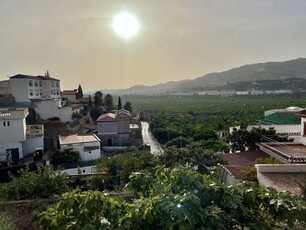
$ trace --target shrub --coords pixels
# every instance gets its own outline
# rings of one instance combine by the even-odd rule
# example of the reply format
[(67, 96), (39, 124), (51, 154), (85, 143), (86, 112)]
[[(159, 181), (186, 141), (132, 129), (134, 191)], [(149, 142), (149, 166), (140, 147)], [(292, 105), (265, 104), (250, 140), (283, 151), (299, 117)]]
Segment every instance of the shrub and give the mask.
[(68, 190), (68, 180), (65, 174), (60, 171), (54, 171), (52, 166), (46, 166), (38, 165), (38, 169), (37, 172), (31, 172), (28, 167), (19, 171), (20, 177), (13, 177), (11, 181), (8, 183), (1, 185), (0, 190), (0, 195), (3, 199), (8, 200), (18, 200), (36, 198), (48, 198), (55, 195), (59, 195)]
[(80, 153), (71, 148), (66, 148), (62, 150), (57, 150), (53, 152), (50, 153), (50, 160), (52, 164), (69, 163), (78, 161), (80, 158)]
[(16, 228), (14, 224), (11, 220), (6, 218), (1, 214), (0, 217), (0, 229), (3, 230), (15, 230)]

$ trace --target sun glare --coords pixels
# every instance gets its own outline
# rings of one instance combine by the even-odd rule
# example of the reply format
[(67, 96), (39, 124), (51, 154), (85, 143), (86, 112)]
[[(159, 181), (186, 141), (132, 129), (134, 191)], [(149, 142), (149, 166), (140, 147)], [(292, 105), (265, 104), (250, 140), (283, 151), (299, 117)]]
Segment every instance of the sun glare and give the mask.
[(125, 12), (121, 12), (121, 13), (116, 14), (112, 26), (117, 35), (118, 35), (124, 38), (129, 38), (135, 36), (139, 30), (139, 23), (136, 17), (133, 15), (129, 13)]

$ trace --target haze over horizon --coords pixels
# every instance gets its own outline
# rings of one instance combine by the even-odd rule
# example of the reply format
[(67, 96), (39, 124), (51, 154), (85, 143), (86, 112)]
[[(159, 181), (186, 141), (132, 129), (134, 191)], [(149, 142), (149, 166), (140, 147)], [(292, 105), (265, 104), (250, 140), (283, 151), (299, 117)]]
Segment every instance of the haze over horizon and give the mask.
[[(49, 69), (51, 76), (61, 80), (62, 89), (73, 89), (80, 83), (84, 90), (127, 88), (136, 85), (150, 85), (199, 77), (208, 73), (223, 71), (246, 64), (274, 61), (284, 61), (301, 57), (306, 57), (306, 1), (300, 0), (287, 1), (283, 0), (259, 0), (255, 1), (235, 0), (224, 0), (216, 1), (212, 0), (176, 1), (142, 1), (138, 0), (133, 2), (92, 0), (87, 1), (75, 0), (54, 1), (42, 0), (25, 1), (12, 0), (0, 2), (0, 80), (7, 80), (7, 74), (11, 76), (20, 73), (34, 75), (42, 75)], [(130, 39), (123, 39), (116, 35), (111, 26), (115, 15), (123, 10), (132, 13), (139, 21), (140, 25), (139, 33)]]

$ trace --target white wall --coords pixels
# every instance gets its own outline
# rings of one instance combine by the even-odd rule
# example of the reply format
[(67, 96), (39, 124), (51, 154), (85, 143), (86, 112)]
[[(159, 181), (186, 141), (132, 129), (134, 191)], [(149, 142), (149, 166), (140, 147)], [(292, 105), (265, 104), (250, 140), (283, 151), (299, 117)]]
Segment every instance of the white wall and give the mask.
[(113, 121), (115, 122), (96, 122), (98, 123), (97, 127), (98, 125), (98, 134), (101, 135), (117, 134), (117, 121)]
[[(26, 138), (26, 129), (25, 118), (21, 119), (9, 119), (9, 117), (5, 119), (0, 119), (0, 142), (15, 142), (24, 141)], [(10, 124), (8, 127), (8, 120)], [(4, 121), (6, 125), (5, 127), (4, 125)]]
[(19, 150), (19, 158), (23, 158), (23, 153), (22, 142), (5, 142), (7, 143), (0, 142), (0, 161), (6, 160), (7, 153), (6, 151), (7, 149), (11, 149), (18, 148)]
[(13, 79), (11, 78), (10, 80), (11, 92), (15, 98), (15, 101), (18, 102), (28, 102), (29, 100), (28, 82), (28, 79)]
[(240, 182), (240, 180), (235, 178), (230, 172), (227, 168), (226, 170), (226, 166), (220, 165), (219, 166), (219, 173), (221, 180), (221, 182), (228, 186), (228, 185), (232, 185), (236, 184)]
[(48, 118), (55, 117), (59, 117), (61, 121), (66, 122), (73, 120), (71, 118), (73, 112), (80, 112), (80, 109), (74, 110), (72, 110), (72, 107), (58, 107), (58, 101), (54, 100), (44, 100), (40, 102), (35, 102), (35, 111), (40, 115), (41, 119), (47, 120)]
[(76, 168), (66, 169), (62, 171), (65, 172), (69, 175), (77, 175), (80, 170), (81, 174), (91, 174), (96, 172), (96, 166), (94, 165), (90, 166)]
[[(100, 142), (101, 141), (97, 141), (95, 142), (90, 142), (78, 144), (66, 145), (61, 145), (61, 149), (68, 148), (72, 148), (80, 153), (81, 159), (83, 161), (95, 160), (101, 157)], [(98, 147), (98, 149), (93, 150), (84, 152), (84, 147)]]
[(23, 143), (23, 151), (24, 157), (25, 157), (33, 153), (36, 149), (36, 148), (40, 148), (44, 149), (44, 145), (43, 136), (39, 136), (35, 137), (27, 138)]

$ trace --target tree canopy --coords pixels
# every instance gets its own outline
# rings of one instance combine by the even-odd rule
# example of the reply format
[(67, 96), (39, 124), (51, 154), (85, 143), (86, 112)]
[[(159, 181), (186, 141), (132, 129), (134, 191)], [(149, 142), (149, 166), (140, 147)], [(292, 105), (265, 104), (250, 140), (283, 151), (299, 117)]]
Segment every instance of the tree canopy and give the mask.
[(101, 105), (102, 107), (103, 99), (103, 93), (101, 91), (97, 91), (94, 95), (95, 107), (99, 109), (100, 109)]
[(83, 91), (81, 85), (79, 85), (77, 91), (77, 99), (82, 99), (83, 97)]
[(107, 94), (104, 98), (104, 105), (106, 106), (107, 110), (108, 111), (112, 110), (114, 106), (113, 98), (111, 94)]
[(256, 128), (257, 127), (253, 127), (251, 131), (247, 131), (244, 127), (240, 128), (241, 129), (234, 128), (232, 132), (228, 135), (226, 139), (230, 142), (232, 152), (240, 151), (244, 151), (247, 149), (254, 150), (258, 148), (256, 144), (257, 143), (263, 141), (267, 142), (274, 141), (287, 142), (293, 140), (288, 139), (287, 136), (280, 136), (275, 134), (275, 129), (271, 128), (267, 130), (260, 127)]
[(120, 110), (122, 109), (122, 105), (121, 98), (119, 95), (118, 100), (118, 104), (117, 109)]
[(49, 155), (52, 164), (56, 164), (67, 163), (75, 162), (79, 160), (80, 158), (80, 153), (71, 148), (65, 148), (62, 150), (57, 150), (53, 152), (50, 152), (50, 157)]
[(132, 113), (133, 109), (132, 108), (132, 103), (128, 101), (124, 104), (123, 108), (131, 113)]

